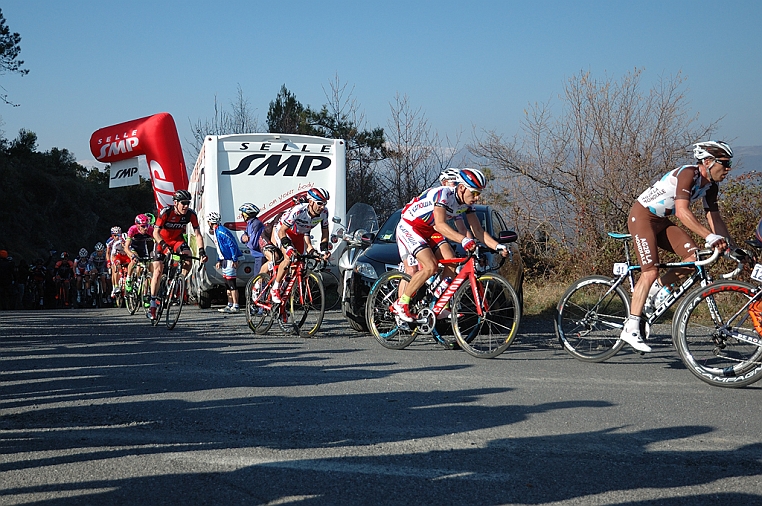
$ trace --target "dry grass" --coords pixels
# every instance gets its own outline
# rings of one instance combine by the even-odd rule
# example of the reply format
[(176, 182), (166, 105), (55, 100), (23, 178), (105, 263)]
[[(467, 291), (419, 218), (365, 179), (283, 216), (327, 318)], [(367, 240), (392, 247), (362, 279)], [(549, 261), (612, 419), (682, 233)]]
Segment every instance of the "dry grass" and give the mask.
[(556, 306), (565, 291), (572, 282), (562, 282), (539, 279), (537, 280), (525, 280), (523, 285), (524, 295), (524, 314), (529, 315), (542, 315), (553, 316), (555, 311)]

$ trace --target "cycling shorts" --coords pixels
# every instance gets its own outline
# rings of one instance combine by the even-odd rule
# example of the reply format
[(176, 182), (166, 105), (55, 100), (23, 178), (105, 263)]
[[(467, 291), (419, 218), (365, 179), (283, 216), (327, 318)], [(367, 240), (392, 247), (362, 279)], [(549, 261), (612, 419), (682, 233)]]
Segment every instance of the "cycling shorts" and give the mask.
[(405, 261), (408, 256), (416, 257), (419, 252), (426, 248), (430, 248), (432, 251), (436, 252), (446, 240), (441, 233), (435, 232), (428, 238), (424, 238), (416, 231), (412, 225), (404, 220), (400, 220), (396, 229), (397, 244), (401, 260)]
[(659, 217), (652, 213), (637, 201), (631, 209), (628, 219), (628, 229), (633, 238), (635, 248), (643, 272), (656, 269), (656, 265), (659, 261), (658, 247), (676, 254), (682, 259), (689, 259), (698, 248), (688, 233), (674, 223), (668, 217)]
[[(286, 235), (291, 241), (296, 251), (300, 254), (304, 254), (306, 247), (305, 238), (304, 234), (299, 234), (289, 229), (286, 230)], [(280, 242), (280, 238), (275, 234), (276, 239), (278, 248), (284, 248)]]
[(155, 255), (154, 240), (138, 241), (133, 240), (130, 245), (130, 249), (137, 255), (141, 258), (148, 258), (155, 259)]
[(117, 254), (112, 256), (112, 263), (115, 264), (125, 264), (125, 265), (130, 263), (130, 257), (123, 253), (119, 253)]

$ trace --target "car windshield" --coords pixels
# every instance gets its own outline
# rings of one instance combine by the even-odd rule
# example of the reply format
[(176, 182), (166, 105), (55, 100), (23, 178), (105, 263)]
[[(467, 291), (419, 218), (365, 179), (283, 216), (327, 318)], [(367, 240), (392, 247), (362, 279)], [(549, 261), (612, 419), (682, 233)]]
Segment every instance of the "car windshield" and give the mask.
[[(401, 214), (401, 210), (398, 210), (389, 217), (378, 232), (376, 241), (386, 243), (396, 243), (396, 227), (400, 219)], [(486, 211), (477, 208), (476, 213), (483, 229), (487, 231), (486, 218)], [(454, 219), (449, 219), (448, 224), (455, 229)]]

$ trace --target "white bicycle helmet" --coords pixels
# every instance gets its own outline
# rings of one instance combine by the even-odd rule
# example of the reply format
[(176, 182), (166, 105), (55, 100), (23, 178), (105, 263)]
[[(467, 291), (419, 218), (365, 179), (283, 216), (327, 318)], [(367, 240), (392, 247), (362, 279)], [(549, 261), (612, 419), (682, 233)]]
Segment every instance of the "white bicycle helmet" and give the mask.
[(255, 217), (259, 214), (260, 210), (257, 206), (251, 203), (243, 203), (239, 208), (239, 213), (240, 211), (246, 220), (250, 218)]
[(456, 168), (448, 168), (441, 172), (439, 177), (439, 181), (443, 184), (450, 181), (457, 181), (459, 174), (460, 170)]
[(88, 257), (88, 252), (85, 248), (81, 248), (79, 251), (79, 257), (85, 258), (83, 257)]
[(97, 243), (96, 243), (94, 247), (95, 251), (103, 251), (105, 248), (103, 244), (104, 243), (99, 242)]
[(121, 227), (117, 226), (115, 226), (111, 228), (111, 234), (113, 235), (117, 235), (122, 233), (122, 231)]
[(693, 145), (693, 152), (695, 159), (702, 160), (709, 157), (714, 158), (723, 157), (732, 158), (733, 154), (732, 150), (726, 142), (722, 141), (703, 141)]
[(207, 222), (211, 224), (220, 224), (221, 220), (220, 214), (216, 212), (210, 212), (207, 218)]

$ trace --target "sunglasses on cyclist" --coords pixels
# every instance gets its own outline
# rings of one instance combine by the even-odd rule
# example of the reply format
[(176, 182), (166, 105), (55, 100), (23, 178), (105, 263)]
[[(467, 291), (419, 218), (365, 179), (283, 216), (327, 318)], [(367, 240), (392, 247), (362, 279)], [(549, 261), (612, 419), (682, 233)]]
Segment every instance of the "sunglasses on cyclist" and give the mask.
[(324, 207), (328, 204), (326, 202), (322, 201), (314, 201), (316, 205), (318, 205), (320, 207)]
[(475, 197), (477, 197), (481, 195), (482, 191), (480, 190), (470, 190), (471, 194)]
[(178, 201), (178, 203), (184, 205), (184, 206), (188, 206), (190, 205), (190, 201), (188, 200), (181, 200), (183, 201)]
[(721, 165), (726, 168), (731, 168), (732, 164), (732, 160), (730, 159), (725, 160), (719, 159), (715, 159), (715, 162), (720, 164)]

